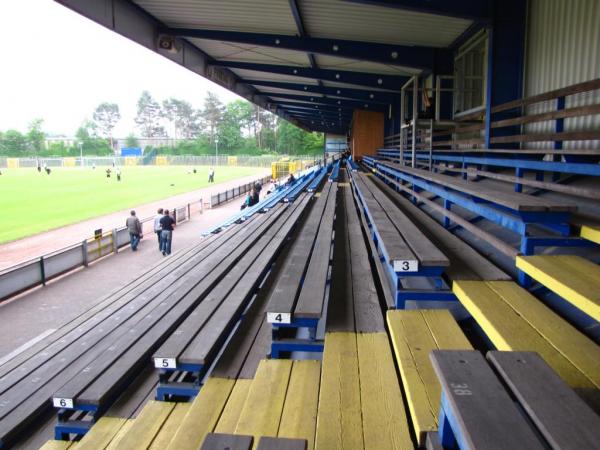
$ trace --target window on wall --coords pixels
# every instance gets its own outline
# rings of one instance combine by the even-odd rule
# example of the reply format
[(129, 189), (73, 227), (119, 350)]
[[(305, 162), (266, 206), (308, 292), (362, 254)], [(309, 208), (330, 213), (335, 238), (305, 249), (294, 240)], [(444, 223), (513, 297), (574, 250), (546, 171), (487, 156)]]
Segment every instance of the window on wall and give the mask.
[(454, 60), (454, 116), (485, 108), (485, 94), (487, 58), (487, 33), (483, 31), (472, 38), (459, 49)]

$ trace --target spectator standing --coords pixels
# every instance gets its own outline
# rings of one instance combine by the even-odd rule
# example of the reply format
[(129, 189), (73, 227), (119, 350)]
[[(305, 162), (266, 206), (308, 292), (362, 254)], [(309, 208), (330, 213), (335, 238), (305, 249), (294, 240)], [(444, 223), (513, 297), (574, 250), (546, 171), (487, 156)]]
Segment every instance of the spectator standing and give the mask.
[(130, 213), (130, 217), (127, 218), (126, 222), (126, 226), (129, 232), (131, 249), (136, 252), (142, 233), (142, 227), (140, 222), (136, 215), (136, 213), (133, 209)]
[(121, 170), (122, 169), (118, 168), (116, 170), (117, 181), (121, 181)]
[(171, 253), (172, 237), (173, 231), (175, 227), (175, 221), (170, 215), (168, 209), (165, 209), (163, 217), (161, 218), (159, 222), (161, 226), (161, 249), (163, 256), (169, 255)]
[(214, 170), (211, 166), (209, 170), (208, 182), (210, 183), (214, 183)]
[(160, 221), (164, 215), (163, 212), (163, 208), (159, 208), (157, 211), (157, 214), (154, 219), (153, 227), (154, 231), (157, 236), (158, 244), (159, 251), (161, 251), (161, 233), (162, 229), (161, 226)]

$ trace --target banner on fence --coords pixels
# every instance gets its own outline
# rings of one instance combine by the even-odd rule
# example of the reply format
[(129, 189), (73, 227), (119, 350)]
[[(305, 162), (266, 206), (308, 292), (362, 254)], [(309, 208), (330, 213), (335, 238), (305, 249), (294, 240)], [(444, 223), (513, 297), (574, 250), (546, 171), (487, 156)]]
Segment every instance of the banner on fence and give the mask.
[(125, 165), (128, 166), (133, 166), (138, 164), (138, 159), (140, 158), (134, 157), (125, 157)]
[(227, 164), (230, 166), (237, 166), (238, 164), (237, 156), (228, 156), (227, 160)]
[(156, 156), (155, 161), (156, 165), (168, 165), (168, 160), (166, 156)]
[(72, 157), (68, 157), (63, 159), (63, 163), (64, 167), (75, 167), (76, 165), (76, 159)]
[(7, 161), (7, 168), (19, 168), (19, 159), (17, 158), (8, 158)]

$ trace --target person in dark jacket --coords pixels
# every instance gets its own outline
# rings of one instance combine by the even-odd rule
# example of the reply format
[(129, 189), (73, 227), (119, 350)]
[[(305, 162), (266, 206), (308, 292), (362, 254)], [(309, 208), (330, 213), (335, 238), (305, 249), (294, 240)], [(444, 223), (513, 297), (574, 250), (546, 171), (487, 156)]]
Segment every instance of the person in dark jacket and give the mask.
[(169, 255), (171, 252), (172, 237), (173, 231), (175, 227), (175, 220), (170, 214), (168, 209), (165, 208), (163, 217), (161, 218), (159, 222), (161, 226), (161, 249), (163, 256)]

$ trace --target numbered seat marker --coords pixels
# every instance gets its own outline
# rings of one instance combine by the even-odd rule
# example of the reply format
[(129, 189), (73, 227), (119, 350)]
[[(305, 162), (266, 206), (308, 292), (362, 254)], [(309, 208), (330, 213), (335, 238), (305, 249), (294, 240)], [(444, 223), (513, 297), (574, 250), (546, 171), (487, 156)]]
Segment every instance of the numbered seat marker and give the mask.
[(72, 409), (74, 408), (74, 404), (73, 399), (63, 398), (53, 398), (53, 406), (57, 408), (65, 408)]
[(267, 315), (267, 322), (269, 323), (273, 323), (278, 324), (276, 323), (285, 324), (290, 324), (291, 322), (291, 313), (282, 313), (268, 312)]
[(154, 358), (154, 364), (155, 368), (164, 369), (177, 369), (176, 358)]
[(419, 269), (419, 264), (417, 260), (395, 260), (393, 263), (395, 272), (417, 272)]

